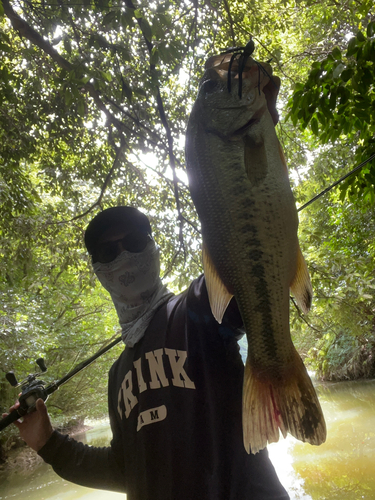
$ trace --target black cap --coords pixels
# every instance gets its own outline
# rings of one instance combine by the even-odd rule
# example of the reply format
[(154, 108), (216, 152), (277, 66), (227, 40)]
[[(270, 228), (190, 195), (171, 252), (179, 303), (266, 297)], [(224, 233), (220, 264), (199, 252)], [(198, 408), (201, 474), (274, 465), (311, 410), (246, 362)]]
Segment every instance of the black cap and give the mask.
[(150, 223), (147, 217), (136, 208), (128, 206), (118, 206), (106, 209), (95, 216), (88, 225), (84, 237), (84, 242), (89, 253), (91, 256), (93, 252), (98, 239), (103, 233), (112, 228), (132, 226), (133, 227), (140, 230), (144, 230), (147, 234), (152, 234)]

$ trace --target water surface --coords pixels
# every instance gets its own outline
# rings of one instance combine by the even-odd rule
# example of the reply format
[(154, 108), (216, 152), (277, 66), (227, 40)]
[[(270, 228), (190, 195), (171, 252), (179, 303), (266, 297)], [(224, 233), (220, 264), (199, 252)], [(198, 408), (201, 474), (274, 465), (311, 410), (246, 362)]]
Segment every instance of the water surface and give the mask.
[(319, 384), (317, 390), (326, 420), (328, 434), (326, 443), (318, 447), (300, 442), (291, 437), (269, 446), (270, 455), (278, 472), (280, 478), (293, 500), (375, 500), (375, 380)]
[[(292, 500), (375, 500), (375, 380), (364, 381), (318, 384), (317, 389), (327, 423), (328, 435), (327, 442), (319, 447), (301, 443), (289, 436), (285, 439), (269, 446), (270, 455), (281, 481), (288, 491)], [(81, 487), (65, 481), (55, 474), (49, 466), (43, 464), (30, 475), (14, 474), (0, 481), (0, 500), (73, 500), (126, 499), (126, 495)], [(82, 435), (75, 437), (91, 445), (106, 446), (112, 436), (107, 424), (98, 426)]]

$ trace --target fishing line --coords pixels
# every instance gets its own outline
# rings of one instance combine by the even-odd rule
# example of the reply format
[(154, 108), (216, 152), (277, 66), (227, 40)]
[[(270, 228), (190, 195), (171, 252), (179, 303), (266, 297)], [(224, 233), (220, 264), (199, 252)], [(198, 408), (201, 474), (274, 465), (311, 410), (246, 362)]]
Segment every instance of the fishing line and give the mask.
[(322, 196), (328, 192), (344, 180), (359, 170), (365, 165), (373, 159), (375, 158), (375, 151), (371, 156), (361, 163), (351, 171), (339, 179), (320, 193), (314, 197), (302, 206), (297, 209), (297, 213), (298, 212), (302, 210), (311, 204)]

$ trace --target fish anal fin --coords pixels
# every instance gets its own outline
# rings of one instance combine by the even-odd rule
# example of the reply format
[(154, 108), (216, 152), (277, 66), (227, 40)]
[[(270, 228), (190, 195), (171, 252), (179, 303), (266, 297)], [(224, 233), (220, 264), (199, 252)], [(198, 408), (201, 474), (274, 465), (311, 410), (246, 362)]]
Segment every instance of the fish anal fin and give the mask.
[(315, 445), (319, 445), (326, 441), (326, 425), (319, 401), (307, 371), (297, 352), (294, 348), (294, 358), (290, 367), (284, 375), (280, 370), (279, 375), (267, 377), (266, 371), (262, 371), (262, 376), (258, 376), (248, 359), (246, 363), (243, 391), (243, 431), (244, 445), (247, 452), (254, 454), (266, 447), (267, 443), (278, 442), (280, 431), (285, 438), (288, 432), (300, 440)]
[(304, 313), (307, 313), (310, 309), (312, 301), (313, 292), (308, 269), (300, 248), (298, 244), (297, 263), (297, 270), (290, 287), (298, 305)]
[(229, 303), (233, 296), (227, 289), (220, 278), (212, 261), (205, 245), (203, 245), (203, 264), (206, 283), (211, 310), (214, 317), (218, 323), (221, 323), (225, 312)]

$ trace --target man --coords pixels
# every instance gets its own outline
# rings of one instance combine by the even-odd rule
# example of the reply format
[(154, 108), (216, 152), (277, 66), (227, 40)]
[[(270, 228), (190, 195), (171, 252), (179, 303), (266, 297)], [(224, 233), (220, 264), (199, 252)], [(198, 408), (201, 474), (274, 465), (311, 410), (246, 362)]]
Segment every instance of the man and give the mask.
[(159, 250), (152, 238), (152, 231), (147, 217), (133, 207), (114, 207), (99, 213), (90, 223), (85, 234), (85, 244), (91, 256), (95, 273), (102, 284), (110, 293), (118, 314), (126, 348), (110, 370), (109, 379), (109, 413), (113, 437), (110, 448), (93, 448), (53, 431), (43, 400), (38, 400), (37, 411), (25, 416), (23, 423), (17, 422), (22, 437), (60, 475), (70, 481), (90, 487), (126, 492), (129, 500), (283, 500), (289, 498), (277, 477), (266, 450), (248, 456), (243, 445), (241, 424), (243, 367), (236, 338), (241, 337), (241, 317), (233, 299), (220, 326), (212, 316), (208, 300), (204, 277), (200, 275), (184, 293), (174, 297), (163, 285), (159, 276)]

